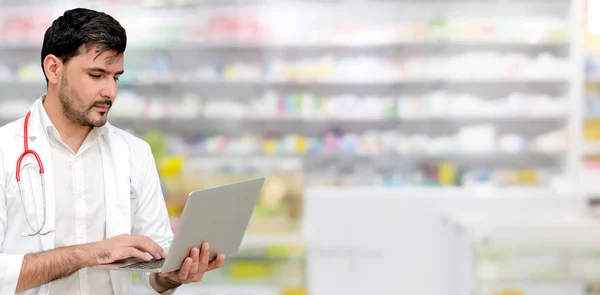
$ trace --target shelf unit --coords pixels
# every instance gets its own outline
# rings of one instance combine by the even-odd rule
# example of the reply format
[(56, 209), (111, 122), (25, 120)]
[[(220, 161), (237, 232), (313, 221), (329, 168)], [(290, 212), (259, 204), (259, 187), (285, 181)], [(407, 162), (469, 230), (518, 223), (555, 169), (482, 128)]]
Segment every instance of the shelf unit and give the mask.
[[(510, 150), (486, 150), (487, 154), (500, 153), (503, 159), (515, 154), (515, 162), (528, 155), (536, 156), (538, 145), (550, 146), (553, 151), (542, 158), (556, 158), (530, 167), (553, 170), (557, 178), (576, 179), (581, 149), (578, 145), (581, 75), (572, 74), (582, 65), (577, 24), (581, 2), (577, 1), (555, 1), (549, 4), (533, 0), (518, 4), (512, 1), (490, 3), (455, 0), (426, 2), (404, 1), (400, 3), (376, 2), (367, 9), (359, 2), (294, 2), (294, 9), (290, 10), (290, 3), (262, 1), (241, 6), (228, 2), (198, 2), (194, 5), (139, 6), (124, 4), (70, 2), (106, 11), (117, 17), (127, 29), (130, 37), (126, 73), (122, 79), (119, 100), (113, 111), (113, 122), (140, 134), (157, 128), (199, 141), (206, 136), (223, 136), (225, 140), (235, 140), (246, 132), (283, 135), (291, 134), (316, 138), (321, 154), (327, 148), (323, 134), (332, 133), (335, 153), (349, 150), (363, 157), (356, 146), (365, 145), (365, 133), (371, 130), (394, 131), (402, 135), (395, 142), (410, 141), (413, 137), (424, 136), (445, 146), (444, 153), (421, 153), (412, 164), (415, 174), (401, 177), (422, 179), (427, 172), (417, 167), (426, 161), (430, 166), (450, 155), (472, 154), (472, 148), (463, 149), (464, 144), (475, 145), (508, 134), (525, 136), (504, 139)], [(44, 83), (36, 61), (42, 24), (35, 22), (32, 30), (24, 36), (36, 36), (34, 41), (5, 32), (2, 38), (4, 56), (13, 60), (12, 67), (0, 70), (0, 84), (10, 96), (32, 100), (43, 91)], [(358, 118), (366, 108), (355, 105), (366, 99), (391, 99), (389, 108), (371, 114), (369, 120), (335, 120), (327, 107), (306, 118), (305, 97), (297, 98), (300, 94), (319, 98), (321, 104), (345, 95), (347, 99), (336, 105), (340, 108), (355, 106)], [(531, 95), (549, 95), (543, 99), (557, 104), (554, 108), (564, 111), (547, 116), (536, 114), (545, 104), (516, 104), (511, 107), (520, 113), (494, 113), (494, 105), (516, 93)], [(162, 105), (177, 103), (187, 96), (197, 104), (185, 100), (179, 110), (190, 107), (198, 112), (188, 112), (185, 120), (172, 120), (171, 115), (158, 112)], [(487, 162), (484, 157), (475, 156), (473, 165), (453, 167), (457, 170), (481, 167), (487, 175), (503, 169), (502, 161)], [(443, 111), (465, 97), (464, 108), (468, 109), (479, 103), (487, 102), (486, 115), (479, 116), (481, 109), (450, 116)], [(45, 12), (38, 21), (48, 20), (70, 4), (36, 8)], [(472, 126), (483, 126), (489, 127), (486, 131), (461, 140), (458, 132)], [(241, 115), (230, 115), (232, 109), (245, 109), (252, 103), (257, 117), (246, 118)], [(273, 91), (278, 101), (270, 101), (268, 113), (259, 112), (263, 96)], [(441, 94), (446, 96), (445, 100), (432, 100), (417, 106), (403, 103)], [(3, 123), (22, 113), (11, 101), (10, 114), (0, 116)], [(302, 150), (290, 148), (266, 155), (304, 155)], [(292, 15), (309, 19), (299, 27), (287, 21)], [(353, 133), (364, 136), (346, 140), (340, 135)], [(413, 154), (400, 152), (404, 164)], [(206, 154), (231, 154), (224, 150), (215, 150)], [(124, 118), (116, 114), (120, 106)], [(232, 105), (219, 105), (224, 99)], [(386, 175), (394, 171), (375, 171)], [(549, 55), (562, 58), (559, 63)], [(347, 141), (348, 148), (340, 148)], [(160, 17), (161, 22), (150, 21)]]
[(582, 34), (584, 37), (582, 50), (585, 61), (583, 69), (584, 74), (583, 89), (582, 95), (584, 103), (584, 108), (582, 112), (582, 166), (580, 172), (581, 177), (584, 181), (584, 186), (588, 194), (595, 197), (600, 191), (600, 187), (594, 183), (596, 178), (600, 175), (598, 167), (598, 156), (600, 152), (598, 148), (598, 143), (599, 137), (597, 136), (598, 124), (597, 99), (598, 101), (598, 87), (597, 62), (599, 50), (598, 41), (597, 24), (590, 17), (598, 8), (593, 1), (585, 1), (585, 5), (583, 10), (584, 28)]
[(447, 269), (446, 285), (451, 287), (446, 294), (475, 294), (479, 295), (498, 294), (579, 294), (583, 295), (600, 282), (597, 278), (600, 268), (598, 241), (593, 233), (600, 229), (598, 220), (591, 218), (583, 218), (579, 215), (567, 217), (562, 215), (559, 221), (543, 216), (532, 214), (524, 216), (518, 214), (508, 215), (483, 215), (479, 212), (461, 213), (454, 212), (442, 215), (443, 243), (448, 246), (444, 252), (443, 267)]

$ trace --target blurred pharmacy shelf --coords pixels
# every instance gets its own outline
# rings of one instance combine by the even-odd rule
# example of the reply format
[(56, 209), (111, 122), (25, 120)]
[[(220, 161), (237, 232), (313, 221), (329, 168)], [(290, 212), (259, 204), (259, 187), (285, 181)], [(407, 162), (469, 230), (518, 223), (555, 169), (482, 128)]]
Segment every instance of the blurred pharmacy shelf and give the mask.
[[(0, 1), (0, 70), (0, 125), (22, 116), (46, 88), (39, 66), (39, 53), (42, 35), (53, 19), (72, 5), (96, 8), (117, 17), (129, 34), (124, 73), (119, 82), (119, 95), (110, 114), (110, 123), (133, 132), (152, 145), (174, 230), (188, 191), (258, 176), (268, 177), (241, 251), (229, 259), (226, 268), (209, 276), (205, 283), (182, 287), (177, 294), (270, 295), (304, 295), (308, 276), (313, 278), (312, 284), (333, 285), (320, 280), (304, 262), (315, 258), (315, 252), (303, 252), (309, 245), (303, 224), (307, 215), (305, 192), (318, 187), (339, 198), (326, 211), (323, 228), (338, 221), (331, 216), (345, 199), (362, 192), (369, 196), (395, 188), (413, 197), (477, 200), (500, 195), (508, 200), (533, 198), (563, 192), (570, 197), (577, 187), (572, 180), (581, 177), (581, 156), (594, 151), (595, 125), (580, 126), (584, 116), (598, 115), (594, 98), (581, 104), (585, 75), (581, 39), (582, 2), (577, 0), (537, 1), (408, 1), (315, 1), (188, 1), (109, 0), (105, 1)], [(321, 294), (374, 294), (385, 285), (343, 291), (345, 282)], [(409, 288), (421, 280), (413, 269), (404, 276), (413, 277), (402, 294), (423, 294)], [(596, 66), (588, 60), (589, 81)], [(398, 227), (411, 224), (420, 217), (397, 223)], [(321, 251), (318, 255), (338, 255), (337, 251)], [(399, 257), (386, 252), (390, 264)], [(133, 294), (144, 294), (138, 283)], [(367, 276), (361, 279), (375, 283), (377, 278)], [(360, 214), (352, 214), (352, 222), (360, 220)], [(362, 281), (347, 277), (346, 282)]]

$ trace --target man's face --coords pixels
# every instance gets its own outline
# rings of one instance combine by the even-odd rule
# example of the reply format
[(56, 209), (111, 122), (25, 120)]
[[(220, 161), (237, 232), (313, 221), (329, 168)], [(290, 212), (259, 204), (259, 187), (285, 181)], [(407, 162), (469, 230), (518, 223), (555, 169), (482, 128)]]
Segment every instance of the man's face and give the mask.
[(59, 87), (58, 94), (62, 107), (63, 113), (72, 121), (82, 126), (100, 127), (106, 124), (108, 113), (117, 95), (118, 81), (119, 76), (123, 73), (123, 55), (115, 55), (115, 51), (106, 51), (99, 55), (98, 54), (95, 47), (90, 50), (82, 49), (80, 54), (70, 59), (65, 65), (64, 70)]

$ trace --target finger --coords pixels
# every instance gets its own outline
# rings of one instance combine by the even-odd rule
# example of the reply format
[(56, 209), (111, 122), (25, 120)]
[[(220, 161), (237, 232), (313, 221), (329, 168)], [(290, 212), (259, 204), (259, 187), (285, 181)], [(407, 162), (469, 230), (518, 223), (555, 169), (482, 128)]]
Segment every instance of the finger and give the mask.
[(178, 280), (182, 282), (186, 281), (190, 272), (191, 267), (192, 263), (192, 258), (189, 258), (189, 257), (185, 259), (183, 264), (178, 274)]
[(137, 236), (132, 239), (132, 246), (133, 246), (143, 251), (148, 253), (156, 259), (160, 259), (163, 258), (162, 252), (164, 252), (160, 246), (155, 242), (149, 238), (147, 237), (141, 236)]
[(126, 253), (127, 256), (132, 257), (138, 258), (144, 261), (148, 261), (150, 260), (148, 256), (143, 252), (135, 248), (131, 247), (132, 248), (127, 248)]
[(147, 243), (148, 247), (151, 247), (156, 252), (152, 255), (157, 259), (159, 259), (166, 258), (166, 254), (163, 248), (157, 243), (153, 240), (147, 237), (142, 237), (145, 241)]
[(202, 246), (202, 252), (200, 252), (200, 270), (202, 271), (206, 271), (208, 268), (208, 263), (210, 259), (210, 245), (207, 243), (203, 243)]
[(162, 258), (161, 257), (155, 249), (147, 244), (142, 242), (142, 243), (135, 242), (130, 246), (137, 249), (140, 251), (150, 254), (153, 258), (158, 259)]
[(220, 254), (216, 259), (209, 263), (209, 270), (212, 270), (223, 267), (225, 259), (225, 255), (224, 254)]
[(191, 251), (190, 256), (192, 259), (192, 264), (190, 272), (192, 275), (192, 276), (199, 272), (199, 263), (200, 257), (199, 259), (200, 251), (199, 249), (194, 247)]
[(163, 258), (162, 252), (164, 252), (164, 251), (156, 242), (149, 238), (144, 236), (136, 236), (134, 242), (137, 247), (140, 247), (145, 251), (151, 255), (156, 259), (160, 259)]

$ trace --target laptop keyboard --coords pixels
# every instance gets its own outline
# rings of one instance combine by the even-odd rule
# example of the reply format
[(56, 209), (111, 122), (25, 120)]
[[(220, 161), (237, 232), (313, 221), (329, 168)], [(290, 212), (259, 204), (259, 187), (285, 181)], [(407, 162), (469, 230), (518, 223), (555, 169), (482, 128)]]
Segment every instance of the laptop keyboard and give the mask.
[(139, 262), (119, 267), (119, 268), (124, 269), (154, 269), (162, 267), (163, 263), (164, 263), (165, 259), (155, 260), (154, 259), (147, 262)]

